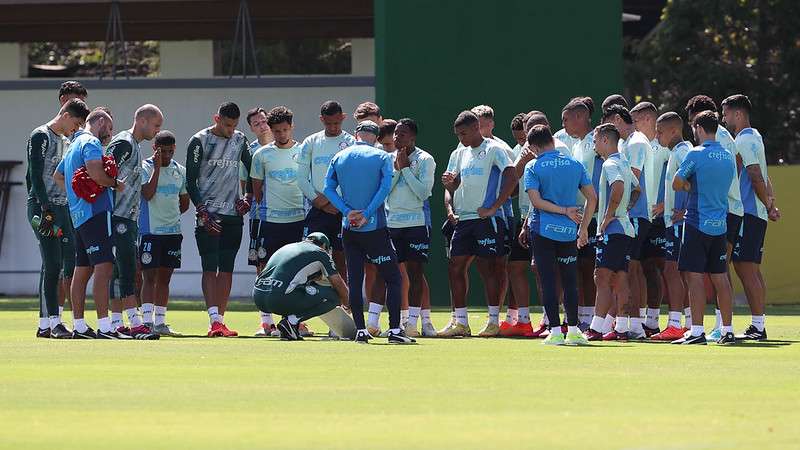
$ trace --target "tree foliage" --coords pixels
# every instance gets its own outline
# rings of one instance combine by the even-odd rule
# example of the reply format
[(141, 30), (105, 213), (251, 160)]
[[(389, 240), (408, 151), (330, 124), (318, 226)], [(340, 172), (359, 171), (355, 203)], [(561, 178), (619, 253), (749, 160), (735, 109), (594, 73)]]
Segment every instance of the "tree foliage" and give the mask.
[[(104, 42), (37, 42), (28, 44), (28, 59), (30, 67), (44, 65), (53, 67), (53, 76), (60, 77), (66, 75), (78, 77), (94, 77), (99, 75), (105, 44)], [(137, 77), (158, 75), (160, 61), (158, 41), (129, 41), (124, 44), (127, 52), (128, 75)], [(116, 47), (119, 47), (116, 72), (118, 77), (125, 77), (122, 47), (112, 43), (107, 54), (103, 75), (107, 77), (111, 76)], [(39, 70), (35, 72), (31, 70), (31, 76), (48, 76), (47, 71)], [(62, 67), (59, 71), (58, 65)]]
[(787, 162), (800, 161), (800, 148), (797, 143), (800, 132), (800, 9), (800, 0), (669, 0), (662, 12), (661, 22), (642, 41), (626, 42), (626, 93), (630, 99), (652, 101), (663, 111), (673, 110), (682, 114), (687, 100), (692, 96), (701, 93), (711, 96), (718, 104), (729, 95), (743, 93), (749, 96), (753, 104), (752, 123), (764, 136), (768, 160), (772, 163), (782, 159)]

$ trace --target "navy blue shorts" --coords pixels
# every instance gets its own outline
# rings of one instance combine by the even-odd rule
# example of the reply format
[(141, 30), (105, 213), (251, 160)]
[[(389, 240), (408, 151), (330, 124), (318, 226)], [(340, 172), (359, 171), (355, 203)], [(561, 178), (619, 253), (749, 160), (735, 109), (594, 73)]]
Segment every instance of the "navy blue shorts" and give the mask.
[(665, 229), (665, 245), (664, 254), (665, 260), (670, 261), (677, 262), (679, 258), (684, 224), (671, 225), (666, 231)]
[(507, 233), (505, 229), (504, 222), (501, 218), (493, 217), (492, 218), (464, 220), (460, 221), (456, 224), (453, 236), (450, 245), (450, 256), (479, 256), (483, 257), (496, 256), (504, 256), (506, 253), (505, 244), (505, 240)]
[(665, 232), (665, 227), (663, 217), (658, 217), (653, 220), (647, 237), (643, 245), (642, 252), (642, 259), (659, 258), (665, 258), (665, 245), (666, 241)]
[(140, 236), (139, 254), (142, 270), (161, 268), (171, 268), (173, 269), (181, 267), (181, 249), (183, 236), (179, 234), (158, 235), (150, 234)]
[(643, 251), (644, 245), (647, 240), (652, 223), (645, 218), (630, 218), (630, 220), (633, 225), (636, 236), (631, 242), (630, 255), (630, 260), (640, 261), (643, 256)]
[(597, 230), (597, 222), (595, 218), (592, 218), (588, 226), (588, 244), (578, 250), (578, 256), (582, 258), (595, 258), (596, 254), (596, 246), (598, 241)]
[(397, 228), (389, 228), (390, 237), (397, 256), (398, 262), (402, 263), (408, 261), (428, 262), (430, 246), (430, 236), (429, 229), (425, 226), (413, 226), (415, 227)]
[[(509, 261), (522, 261), (531, 262), (533, 256), (532, 253), (532, 248), (529, 244), (528, 248), (523, 247), (519, 242), (518, 233), (514, 233), (517, 235), (512, 238), (511, 246), (509, 256)], [(522, 230), (522, 223), (518, 221), (517, 225), (516, 230)]]
[(253, 219), (251, 218), (249, 222), (249, 235), (248, 258), (248, 265), (254, 266), (258, 266), (258, 258), (257, 254), (258, 246), (258, 232), (260, 225), (261, 221), (258, 219)]
[(321, 232), (326, 235), (331, 243), (332, 249), (340, 251), (343, 249), (342, 238), (342, 217), (341, 213), (335, 214), (331, 214), (316, 208), (312, 207), (307, 214), (305, 220), (305, 229), (302, 236), (315, 232)]
[(504, 219), (505, 234), (505, 238), (504, 242), (505, 248), (505, 254), (509, 255), (511, 251), (519, 229), (515, 220), (513, 216)]
[(725, 273), (727, 270), (727, 247), (725, 234), (713, 236), (704, 233), (689, 224), (685, 224), (678, 263), (679, 270), (683, 272), (702, 273)]
[(256, 248), (257, 254), (256, 256), (259, 263), (265, 264), (276, 251), (285, 245), (298, 242), (303, 239), (305, 227), (305, 222), (301, 221), (286, 223), (276, 223), (264, 221), (260, 221), (256, 236), (257, 243)]
[(627, 272), (630, 259), (630, 250), (634, 239), (624, 234), (614, 234), (599, 236), (596, 245), (596, 255), (595, 262), (596, 268), (605, 268), (614, 272)]
[(86, 267), (114, 261), (112, 234), (111, 231), (111, 212), (102, 212), (95, 215), (75, 229), (75, 235), (76, 267)]
[(741, 230), (737, 237), (732, 256), (732, 260), (738, 262), (749, 262), (761, 264), (767, 226), (767, 221), (746, 213), (743, 219)]
[(371, 231), (359, 232), (348, 230), (343, 230), (343, 246), (347, 255), (349, 247), (356, 250), (353, 254), (359, 253), (365, 255), (366, 262), (377, 265), (392, 264), (397, 264), (397, 255), (390, 238), (388, 228), (382, 228)]
[(726, 224), (727, 228), (726, 235), (727, 242), (732, 246), (736, 245), (740, 234), (742, 230), (741, 227), (742, 227), (743, 217), (734, 214), (728, 213), (726, 217)]

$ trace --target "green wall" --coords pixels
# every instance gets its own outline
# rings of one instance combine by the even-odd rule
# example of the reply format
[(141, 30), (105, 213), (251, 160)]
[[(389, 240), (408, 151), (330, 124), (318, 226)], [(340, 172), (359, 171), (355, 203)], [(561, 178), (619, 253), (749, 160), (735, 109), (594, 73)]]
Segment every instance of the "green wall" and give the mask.
[[(496, 135), (511, 143), (509, 122), (516, 113), (536, 109), (544, 111), (551, 120), (554, 130), (560, 129), (560, 109), (572, 96), (591, 95), (598, 105), (607, 94), (622, 91), (621, 0), (548, 2), (528, 0), (403, 0), (375, 0), (376, 97), (384, 116), (398, 119), (407, 116), (416, 119), (420, 128), (418, 145), (433, 155), (437, 162), (437, 179), (445, 168), (450, 152), (458, 144), (451, 127), (458, 112), (479, 104), (492, 105), (496, 115)], [(438, 229), (443, 220), (441, 184), (437, 182), (432, 199), (434, 228), (429, 275), (434, 305), (450, 304), (443, 241)], [(483, 304), (480, 286), (473, 283), (470, 296), (470, 304)], [(473, 269), (473, 280), (478, 278)]]

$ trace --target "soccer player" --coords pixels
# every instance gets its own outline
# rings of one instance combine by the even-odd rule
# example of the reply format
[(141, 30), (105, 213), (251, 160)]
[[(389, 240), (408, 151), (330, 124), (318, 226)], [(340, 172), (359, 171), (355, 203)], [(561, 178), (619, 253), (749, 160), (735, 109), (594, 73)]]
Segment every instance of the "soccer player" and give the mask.
[[(300, 241), (303, 236), (305, 214), (303, 196), (297, 181), (298, 168), (297, 163), (300, 151), (300, 144), (293, 139), (293, 112), (284, 106), (280, 106), (270, 109), (266, 119), (275, 141), (255, 151), (250, 173), (252, 181), (254, 197), (258, 207), (255, 216), (258, 222), (258, 265), (260, 273), (272, 255), (282, 246)], [(275, 328), (262, 320), (262, 329), (265, 334)], [(262, 318), (268, 315), (269, 311), (262, 311)]]
[[(392, 187), (385, 203), (388, 227), (392, 243), (397, 255), (398, 262), (409, 278), (409, 317), (404, 331), (409, 338), (421, 336), (416, 326), (421, 314), (422, 299), (427, 285), (424, 272), (424, 264), (428, 261), (430, 246), (430, 229), (428, 228), (426, 206), (432, 191), (436, 165), (432, 156), (415, 145), (418, 132), (417, 123), (408, 117), (398, 122), (394, 132), (395, 154)], [(434, 337), (436, 333), (429, 316), (423, 318), (422, 328), (424, 337)]]
[[(267, 112), (261, 107), (257, 107), (248, 111), (246, 119), (251, 130), (257, 138), (248, 144), (248, 150), (252, 157), (258, 149), (269, 144), (274, 140), (270, 129), (267, 123)], [(259, 239), (258, 232), (260, 223), (257, 217), (257, 210), (259, 205), (251, 201), (250, 219), (249, 226), (249, 235), (250, 239), (248, 253), (248, 265), (255, 266), (258, 274), (261, 268), (258, 263), (258, 249), (257, 244)], [(257, 335), (264, 335), (264, 331), (269, 331), (271, 327), (275, 328), (271, 315), (268, 316), (262, 315), (262, 325)], [(249, 174), (240, 173), (240, 179), (246, 179)], [(243, 170), (242, 166), (239, 170)]]
[[(507, 307), (506, 319), (500, 323), (500, 336), (511, 336), (534, 337), (530, 316), (530, 286), (527, 278), (531, 260), (530, 249), (523, 247), (517, 236), (513, 235), (511, 239), (511, 246), (508, 258), (507, 271), (510, 287), (509, 294), (509, 303)], [(525, 113), (519, 113), (511, 120), (511, 132), (517, 144), (512, 150), (515, 163), (515, 172), (519, 179), (518, 196), (519, 218), (516, 222), (514, 229), (522, 231), (524, 227), (522, 221), (527, 220), (530, 206), (530, 200), (524, 191), (524, 178), (521, 173), (525, 167), (521, 167), (522, 171), (516, 172), (516, 163), (521, 157), (527, 143), (525, 131)]]
[[(629, 327), (627, 314), (631, 303), (627, 271), (630, 258), (630, 251), (635, 235), (634, 227), (628, 216), (629, 205), (634, 204), (641, 190), (628, 162), (619, 150), (620, 133), (612, 123), (603, 123), (594, 130), (595, 151), (604, 159), (599, 183), (600, 187), (598, 206), (598, 217), (600, 221), (597, 231), (595, 282), (597, 295), (595, 307), (595, 314), (589, 328), (583, 333), (588, 341), (607, 340), (627, 340)], [(605, 329), (606, 316), (616, 302), (616, 327), (604, 335), (601, 330)]]
[(69, 100), (76, 98), (85, 101), (88, 96), (88, 93), (86, 89), (79, 81), (70, 80), (62, 83), (59, 89), (59, 95), (58, 97), (60, 106), (64, 106)]
[[(251, 130), (257, 138), (247, 146), (252, 158), (257, 150), (273, 142), (273, 136), (267, 122), (267, 111), (262, 107), (255, 107), (248, 111), (246, 119)], [(255, 266), (258, 274), (263, 268), (263, 264), (259, 264), (259, 252), (263, 253), (264, 249), (257, 246), (260, 239), (259, 233), (261, 223), (258, 219), (258, 211), (259, 205), (252, 201), (252, 194), (246, 191), (252, 191), (252, 186), (248, 187), (243, 180), (242, 190), (251, 202), (249, 228), (248, 265)], [(273, 336), (277, 337), (279, 334), (271, 314), (260, 312), (260, 326), (255, 336), (260, 337)], [(240, 179), (245, 179), (250, 175), (246, 173), (240, 173)], [(244, 167), (240, 166), (240, 171), (244, 172)]]
[(611, 94), (605, 98), (601, 105), (601, 110), (604, 114), (607, 109), (613, 105), (619, 105), (625, 107), (626, 109), (629, 108), (629, 104), (626, 99), (622, 95), (618, 94)]
[[(28, 192), (27, 207), (27, 215), (38, 241), (42, 264), (39, 285), (39, 324), (36, 336), (42, 338), (70, 338), (73, 334), (61, 323), (58, 293), (61, 273), (71, 269), (74, 264), (74, 254), (73, 231), (65, 192), (54, 180), (55, 168), (61, 160), (67, 143), (65, 136), (70, 136), (83, 126), (89, 111), (85, 103), (79, 99), (72, 99), (63, 105), (55, 117), (32, 131), (27, 146), (27, 162), (26, 183)], [(34, 223), (34, 216), (39, 218), (39, 224)]]
[[(343, 214), (343, 241), (347, 262), (348, 286), (354, 287), (349, 290), (349, 302), (357, 330), (355, 342), (366, 343), (372, 338), (366, 329), (363, 314), (363, 296), (361, 287), (364, 281), (364, 264), (368, 261), (375, 265), (385, 282), (390, 326), (387, 337), (390, 344), (413, 344), (415, 340), (405, 335), (400, 325), (401, 277), (394, 249), (391, 244), (386, 224), (384, 202), (391, 190), (393, 171), (393, 160), (386, 152), (373, 148), (379, 133), (379, 126), (371, 121), (363, 121), (356, 128), (357, 144), (333, 156), (325, 180), (324, 196)], [(336, 190), (341, 188), (341, 196)]]
[(663, 272), (669, 301), (668, 323), (666, 328), (650, 338), (654, 340), (665, 341), (672, 341), (681, 338), (688, 329), (681, 326), (681, 312), (687, 304), (687, 290), (685, 282), (678, 268), (678, 259), (680, 252), (683, 233), (687, 195), (685, 191), (676, 192), (672, 187), (672, 181), (678, 169), (688, 153), (692, 150), (691, 144), (683, 139), (683, 122), (680, 116), (674, 112), (668, 112), (661, 115), (656, 122), (657, 138), (661, 146), (671, 149), (664, 181), (664, 208), (663, 206), (666, 240), (664, 249), (665, 259)]
[(620, 146), (620, 152), (627, 160), (636, 177), (641, 188), (637, 201), (632, 203), (629, 213), (635, 234), (630, 253), (630, 275), (629, 279), (632, 302), (631, 311), (617, 311), (619, 317), (624, 313), (629, 313), (631, 318), (630, 331), (630, 337), (634, 339), (643, 339), (647, 337), (643, 327), (644, 319), (640, 308), (646, 303), (647, 293), (647, 288), (641, 263), (643, 246), (651, 228), (649, 202), (647, 192), (647, 174), (645, 169), (650, 163), (653, 151), (648, 138), (634, 127), (632, 116), (625, 107), (618, 105), (612, 105), (604, 110), (602, 123), (613, 123), (619, 132), (622, 139)]
[[(575, 143), (572, 147), (572, 158), (581, 163), (586, 170), (595, 192), (599, 192), (599, 182), (602, 169), (603, 159), (595, 152), (593, 129), (591, 123), (594, 105), (590, 97), (582, 97), (571, 100), (562, 110), (562, 124), (569, 135), (574, 137)], [(594, 306), (596, 293), (594, 282), (595, 256), (597, 237), (597, 210), (592, 216), (588, 226), (588, 242), (578, 250), (578, 269), (579, 305), (578, 309), (579, 327), (583, 332), (587, 330), (594, 314)], [(582, 193), (578, 192), (578, 205), (582, 204), (586, 201)]]
[[(162, 129), (153, 138), (153, 155), (142, 162), (141, 191), (139, 223), (140, 242), (139, 247), (139, 258), (142, 269), (143, 282), (141, 292), (143, 309), (154, 311), (154, 318), (145, 314), (145, 320), (152, 323), (151, 332), (163, 336), (182, 336), (165, 322), (169, 295), (169, 285), (174, 269), (180, 268), (182, 238), (180, 217), (189, 207), (190, 200), (186, 186), (186, 169), (173, 159), (176, 143), (174, 133)], [(145, 309), (144, 305), (153, 306)]]
[(719, 124), (716, 113), (712, 111), (704, 111), (695, 116), (692, 126), (696, 141), (702, 143), (696, 149), (687, 153), (673, 180), (673, 187), (676, 191), (683, 190), (689, 193), (685, 218), (684, 231), (678, 265), (687, 282), (692, 315), (692, 326), (689, 333), (671, 343), (690, 345), (695, 344), (706, 345), (703, 323), (703, 317), (706, 301), (706, 292), (704, 278), (708, 273), (717, 293), (718, 304), (722, 317), (722, 336), (716, 343), (723, 345), (735, 344), (736, 340), (732, 331), (732, 292), (727, 274), (726, 249), (726, 216), (728, 209), (727, 195), (731, 180), (735, 177), (736, 165), (733, 155), (722, 147), (715, 139)]
[[(741, 199), (739, 175), (737, 174), (731, 183), (728, 193), (728, 213), (726, 217), (726, 235), (727, 245), (726, 259), (730, 264), (734, 246), (738, 240), (738, 235), (741, 228), (744, 212), (743, 204)], [(689, 99), (685, 107), (688, 118), (688, 123), (692, 123), (697, 114), (704, 111), (718, 112), (716, 104), (710, 97), (700, 94)], [(737, 161), (740, 157), (738, 149), (729, 131), (723, 126), (719, 124), (715, 138)], [(707, 337), (711, 340), (716, 341), (721, 337), (721, 313), (717, 305), (715, 325)], [(730, 284), (732, 285), (729, 269), (728, 274)], [(687, 316), (687, 321), (691, 323), (691, 316)], [(690, 314), (691, 309), (687, 308), (686, 313)]]
[(202, 264), (202, 287), (210, 322), (208, 337), (227, 337), (238, 336), (237, 332), (228, 328), (224, 322), (224, 315), (230, 293), (235, 259), (241, 242), (243, 221), (242, 216), (250, 210), (249, 200), (241, 189), (242, 174), (240, 164), (247, 170), (242, 173), (250, 173), (251, 159), (245, 135), (236, 129), (241, 112), (235, 102), (222, 103), (213, 117), (213, 125), (198, 132), (189, 140), (186, 165), (187, 179), (187, 191), (197, 211), (197, 224), (195, 236)]
[(644, 241), (641, 253), (645, 284), (645, 296), (641, 300), (646, 303), (640, 304), (640, 316), (646, 317), (644, 328), (645, 334), (649, 337), (660, 332), (659, 323), (660, 305), (663, 298), (664, 243), (665, 245), (664, 201), (666, 168), (670, 154), (670, 150), (660, 144), (656, 136), (656, 121), (658, 117), (657, 107), (649, 102), (640, 102), (630, 111), (636, 130), (641, 132), (649, 139), (652, 151), (644, 169), (645, 175), (649, 217), (651, 224), (649, 232)]
[[(518, 178), (522, 179), (522, 196), (527, 198), (526, 203), (528, 214), (523, 220), (523, 228), (520, 232), (517, 241), (530, 252), (530, 230), (529, 226), (530, 200), (525, 192), (524, 181), (524, 174), (527, 167), (535, 162), (536, 153), (526, 144), (514, 164), (515, 168), (515, 173)], [(526, 114), (524, 133), (528, 133), (535, 125), (544, 125), (549, 127), (549, 121), (544, 113), (537, 111), (532, 111)], [(549, 334), (549, 323), (544, 306), (542, 306), (542, 318), (537, 329), (533, 331), (529, 337), (540, 338), (546, 338)], [(532, 254), (529, 255), (530, 267), (535, 279), (538, 298), (541, 300), (544, 296), (542, 289), (543, 284), (534, 260)], [(564, 143), (553, 137), (555, 149), (564, 156), (568, 155), (568, 151)], [(560, 279), (556, 277), (556, 289), (561, 293)]]
[(357, 123), (368, 120), (374, 122), (380, 127), (383, 123), (383, 118), (379, 106), (373, 102), (363, 102), (357, 106), (353, 114), (353, 117)]
[(775, 204), (775, 198), (769, 182), (763, 139), (758, 131), (750, 126), (750, 116), (752, 106), (748, 96), (737, 94), (727, 97), (722, 103), (723, 120), (736, 136), (735, 141), (737, 150), (741, 156), (743, 169), (740, 175), (740, 189), (744, 210), (743, 222), (733, 252), (733, 262), (734, 268), (743, 285), (752, 316), (751, 325), (737, 338), (751, 340), (766, 340), (765, 313), (766, 284), (760, 268), (763, 252), (764, 241), (768, 220), (777, 221), (780, 215)]
[[(138, 223), (141, 203), (142, 161), (140, 146), (141, 141), (153, 139), (163, 125), (163, 114), (157, 106), (145, 103), (136, 110), (132, 127), (119, 133), (113, 138), (106, 151), (108, 155), (113, 157), (118, 168), (118, 178), (126, 180), (127, 190), (115, 194), (112, 218), (113, 242), (115, 250), (115, 273), (112, 279), (111, 296), (112, 326), (121, 334), (140, 339), (153, 339), (151, 331), (154, 304), (150, 302), (142, 302), (142, 317), (139, 316), (136, 292)], [(123, 326), (123, 307), (130, 323), (130, 329)]]
[[(62, 315), (66, 298), (69, 296), (75, 261), (74, 253), (74, 238), (73, 234), (66, 234), (65, 230), (65, 237), (70, 242), (64, 242), (67, 247), (63, 249), (64, 260), (58, 288), (58, 292), (59, 318)], [(63, 82), (60, 86), (58, 95), (59, 103), (59, 108), (63, 107), (70, 99), (78, 99), (85, 102), (88, 95), (86, 88), (78, 81), (71, 80)], [(70, 135), (65, 137), (64, 149), (68, 148)], [(74, 229), (70, 228), (74, 232)]]
[(342, 123), (346, 117), (340, 104), (335, 101), (327, 101), (321, 105), (320, 116), (324, 129), (307, 137), (301, 145), (301, 150), (298, 162), (298, 184), (306, 199), (311, 205), (306, 215), (305, 234), (316, 232), (322, 232), (329, 238), (333, 249), (333, 256), (336, 266), (343, 278), (347, 279), (345, 259), (342, 243), (342, 217), (337, 209), (323, 193), (325, 185), (325, 177), (331, 160), (335, 154), (355, 144), (355, 140), (352, 135), (342, 130)]
[(463, 146), (458, 148), (451, 154), (447, 170), (442, 176), (443, 185), (452, 198), (454, 214), (456, 221), (450, 247), (448, 271), (452, 301), (456, 320), (437, 334), (443, 337), (469, 336), (471, 332), (468, 323), (466, 300), (469, 266), (477, 256), (487, 268), (481, 272), (489, 307), (489, 317), (486, 325), (478, 334), (482, 337), (490, 337), (499, 335), (499, 312), (504, 280), (506, 276), (504, 239), (506, 234), (501, 208), (516, 187), (517, 180), (513, 165), (504, 148), (496, 142), (481, 135), (478, 118), (472, 111), (462, 111), (454, 121), (454, 132)]
[[(113, 129), (113, 120), (104, 111), (96, 110), (88, 114), (85, 128), (75, 132), (70, 147), (57, 167), (53, 179), (66, 190), (72, 222), (75, 228), (76, 265), (71, 288), (71, 299), (73, 314), (73, 339), (119, 339), (120, 335), (113, 329), (108, 315), (109, 291), (114, 259), (110, 224), (113, 207), (113, 199), (108, 187), (112, 187), (118, 192), (123, 192), (126, 186), (124, 182), (108, 175), (104, 168), (102, 142), (111, 136)], [(86, 290), (89, 279), (94, 276), (93, 293), (98, 321), (97, 333), (86, 325), (84, 317)], [(76, 193), (72, 181), (78, 171), (88, 173), (89, 181), (102, 188), (91, 203), (84, 192)]]
[(396, 149), (394, 142), (394, 132), (397, 125), (397, 121), (390, 119), (384, 119), (380, 127), (380, 131), (377, 143), (382, 149), (388, 153), (394, 153)]
[[(527, 167), (525, 173), (525, 190), (530, 199), (533, 208), (530, 217), (531, 243), (533, 254), (543, 285), (544, 296), (543, 301), (551, 325), (549, 334), (543, 343), (551, 345), (580, 345), (588, 343), (578, 329), (577, 250), (588, 242), (588, 225), (596, 206), (597, 198), (585, 168), (576, 160), (561, 155), (555, 150), (553, 138), (548, 127), (544, 125), (537, 125), (530, 130), (527, 137), (528, 144), (538, 156), (535, 163)], [(564, 294), (564, 306), (567, 317), (568, 330), (566, 340), (561, 332), (557, 290), (555, 284), (556, 275), (561, 277)], [(585, 201), (583, 215), (577, 205), (577, 190), (582, 192)]]
[(355, 325), (352, 319), (338, 307), (348, 296), (348, 289), (336, 270), (330, 255), (330, 243), (324, 234), (318, 232), (310, 234), (300, 242), (292, 243), (282, 247), (272, 254), (265, 266), (256, 279), (253, 291), (253, 299), (260, 311), (273, 312), (284, 316), (278, 325), (281, 338), (287, 340), (303, 340), (299, 327), (302, 320), (307, 320), (318, 316), (332, 328), (340, 337), (354, 338)]

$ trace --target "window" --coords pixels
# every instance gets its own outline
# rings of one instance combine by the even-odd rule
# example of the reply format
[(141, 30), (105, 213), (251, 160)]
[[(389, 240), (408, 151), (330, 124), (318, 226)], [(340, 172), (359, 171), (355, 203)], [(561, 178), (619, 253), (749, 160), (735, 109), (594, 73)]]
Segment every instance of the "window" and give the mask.
[[(28, 43), (28, 77), (35, 78), (50, 77), (65, 78), (98, 77), (105, 44), (102, 40), (93, 42), (42, 42)], [(127, 51), (128, 75), (132, 77), (157, 77), (159, 73), (160, 58), (158, 41), (128, 41), (126, 45)], [(103, 76), (108, 77), (112, 76), (115, 49), (112, 45), (107, 56)], [(116, 77), (125, 77), (124, 61), (122, 57), (121, 47), (117, 59)]]
[[(351, 43), (349, 39), (314, 39), (274, 40), (256, 40), (255, 45), (260, 75), (319, 74), (348, 74), (352, 73), (351, 48)], [(242, 76), (242, 58), (241, 43), (234, 52), (232, 40), (214, 41), (214, 76), (225, 76), (229, 75), (231, 61), (233, 57), (233, 76)], [(247, 76), (256, 74), (250, 51), (249, 44), (247, 48), (246, 71)]]

